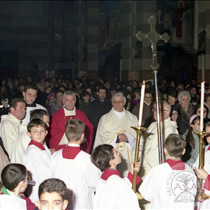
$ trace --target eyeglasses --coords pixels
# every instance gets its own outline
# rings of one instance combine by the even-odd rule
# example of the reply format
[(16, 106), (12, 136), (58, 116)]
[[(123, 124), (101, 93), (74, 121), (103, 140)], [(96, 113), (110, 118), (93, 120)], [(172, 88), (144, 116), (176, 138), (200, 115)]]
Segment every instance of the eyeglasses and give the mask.
[(113, 104), (119, 104), (117, 103), (122, 104), (123, 104), (123, 101), (113, 101)]

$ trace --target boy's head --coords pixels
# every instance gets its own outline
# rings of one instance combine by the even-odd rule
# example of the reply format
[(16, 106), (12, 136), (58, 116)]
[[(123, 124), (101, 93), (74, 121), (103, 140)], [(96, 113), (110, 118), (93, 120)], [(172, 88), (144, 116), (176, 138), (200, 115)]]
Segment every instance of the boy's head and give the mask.
[(91, 159), (92, 163), (102, 171), (111, 167), (117, 168), (116, 167), (120, 162), (121, 164), (121, 158), (119, 153), (115, 151), (115, 150), (112, 145), (104, 144), (102, 145), (100, 145), (94, 149), (91, 155)]
[(27, 84), (24, 88), (23, 94), (24, 100), (27, 102), (25, 103), (32, 104), (34, 102), (37, 96), (37, 93), (38, 89), (36, 85), (32, 83)]
[(67, 208), (68, 202), (66, 199), (67, 193), (67, 188), (65, 183), (59, 179), (51, 178), (52, 179), (48, 179), (41, 183), (39, 187), (38, 194), (39, 197), (38, 206), (40, 210), (45, 209), (52, 209), (63, 210)]
[(182, 154), (183, 156), (185, 152), (186, 142), (182, 137), (181, 135), (175, 134), (170, 134), (166, 139), (164, 148), (164, 152), (166, 155), (170, 155), (171, 157), (180, 158), (181, 158)]
[(31, 120), (28, 125), (27, 128), (28, 132), (27, 133), (30, 137), (33, 140), (40, 143), (43, 143), (44, 139), (48, 132), (47, 129), (48, 128), (46, 124), (43, 120), (37, 118), (32, 120)]
[(28, 183), (27, 180), (28, 176), (27, 175), (27, 170), (25, 166), (21, 164), (9, 164), (2, 170), (1, 177), (2, 182), (4, 187), (9, 190), (12, 191), (14, 191), (17, 187), (19, 192), (24, 192), (26, 188)]
[(69, 141), (69, 142), (76, 141), (78, 142), (83, 140), (84, 137), (85, 125), (83, 121), (77, 119), (74, 119), (70, 120), (66, 123), (65, 128), (65, 133)]

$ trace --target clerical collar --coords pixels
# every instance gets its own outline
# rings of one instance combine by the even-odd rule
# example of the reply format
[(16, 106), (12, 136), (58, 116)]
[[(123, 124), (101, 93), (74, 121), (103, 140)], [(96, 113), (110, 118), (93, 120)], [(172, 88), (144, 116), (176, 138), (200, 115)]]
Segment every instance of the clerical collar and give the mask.
[(104, 102), (104, 98), (103, 100), (99, 99), (101, 101), (99, 102)]
[(33, 145), (37, 147), (42, 150), (45, 150), (45, 148), (42, 143), (37, 142), (33, 140), (31, 140), (28, 146)]
[(121, 112), (117, 112), (119, 111), (114, 110), (114, 108), (113, 108), (115, 116), (117, 117), (115, 118), (120, 118), (124, 117), (125, 113), (124, 114), (124, 110)]
[(31, 104), (26, 103), (26, 107), (36, 107), (36, 103), (34, 102)]
[(74, 106), (74, 109), (71, 111), (66, 109), (64, 105), (64, 110), (65, 116), (71, 116), (76, 115), (76, 110)]
[(148, 104), (144, 99), (144, 103), (149, 106), (152, 102), (152, 101)]
[(102, 173), (101, 178), (102, 179), (106, 181), (109, 177), (113, 175), (117, 175), (117, 176), (121, 177), (121, 176), (118, 170), (108, 169), (104, 169), (106, 170)]
[(170, 167), (174, 170), (185, 170), (185, 163), (181, 161), (183, 160), (181, 160), (167, 159), (165, 162), (169, 164)]

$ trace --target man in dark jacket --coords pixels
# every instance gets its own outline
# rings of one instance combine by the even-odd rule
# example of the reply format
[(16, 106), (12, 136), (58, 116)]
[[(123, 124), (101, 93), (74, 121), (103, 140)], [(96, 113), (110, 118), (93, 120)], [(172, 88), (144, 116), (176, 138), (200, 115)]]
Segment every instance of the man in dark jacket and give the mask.
[[(87, 116), (92, 124), (94, 125), (94, 137), (96, 132), (96, 131), (98, 124), (99, 121), (101, 117), (102, 116), (110, 111), (112, 107), (111, 103), (106, 97), (106, 91), (107, 91), (105, 87), (100, 85), (97, 91), (97, 97), (95, 101), (89, 102), (87, 110)], [(94, 143), (94, 138), (93, 140), (93, 145)]]

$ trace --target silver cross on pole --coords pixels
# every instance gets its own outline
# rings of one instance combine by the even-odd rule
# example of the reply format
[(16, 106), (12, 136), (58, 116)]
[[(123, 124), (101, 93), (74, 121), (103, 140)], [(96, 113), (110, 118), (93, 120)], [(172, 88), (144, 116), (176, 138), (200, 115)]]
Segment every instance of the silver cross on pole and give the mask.
[(160, 117), (159, 119), (159, 102), (158, 97), (157, 78), (157, 71), (159, 67), (159, 65), (157, 61), (157, 42), (160, 40), (167, 42), (169, 41), (170, 37), (167, 33), (165, 33), (162, 35), (158, 34), (155, 29), (156, 24), (156, 20), (153, 15), (148, 20), (148, 21), (150, 24), (150, 32), (147, 34), (145, 34), (140, 31), (136, 34), (136, 37), (141, 41), (144, 39), (149, 39), (151, 43), (152, 55), (152, 64), (151, 66), (154, 71), (155, 79), (156, 100), (157, 110), (157, 126), (158, 140), (158, 144), (159, 162), (160, 164), (164, 162), (163, 146), (163, 142), (161, 138)]

